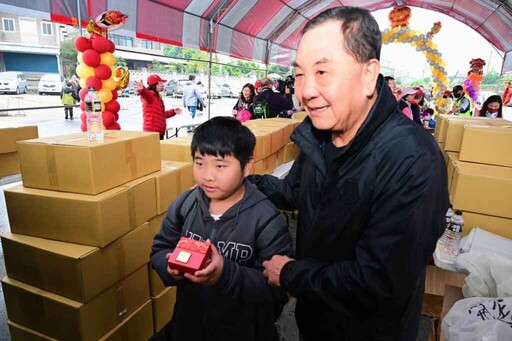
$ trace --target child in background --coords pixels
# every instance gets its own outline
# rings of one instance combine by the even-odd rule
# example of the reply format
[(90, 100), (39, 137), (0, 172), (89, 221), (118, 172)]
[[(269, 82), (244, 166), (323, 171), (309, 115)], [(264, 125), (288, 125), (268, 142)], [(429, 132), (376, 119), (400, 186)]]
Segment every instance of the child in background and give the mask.
[[(275, 255), (291, 255), (292, 243), (285, 219), (267, 197), (244, 178), (252, 172), (255, 137), (250, 130), (234, 118), (226, 117), (215, 117), (199, 126), (195, 131), (191, 146), (194, 178), (198, 187), (184, 192), (170, 205), (160, 231), (155, 237), (151, 254), (151, 263), (166, 286), (177, 286), (177, 294), (173, 317), (165, 332), (168, 339), (177, 340), (279, 340), (274, 323), (287, 300), (287, 293), (280, 288), (272, 287), (264, 277), (262, 263)], [(168, 259), (182, 236), (202, 241), (210, 240), (212, 244), (212, 255), (207, 266), (194, 274), (182, 274), (168, 267)]]
[(64, 109), (65, 111), (65, 119), (68, 119), (73, 120), (73, 107), (76, 103), (75, 94), (72, 87), (72, 82), (68, 80), (63, 85), (62, 90), (60, 95), (62, 103), (65, 107)]
[(433, 130), (435, 129), (436, 122), (433, 117), (434, 117), (434, 110), (430, 108), (427, 108), (423, 113), (423, 125), (426, 129)]

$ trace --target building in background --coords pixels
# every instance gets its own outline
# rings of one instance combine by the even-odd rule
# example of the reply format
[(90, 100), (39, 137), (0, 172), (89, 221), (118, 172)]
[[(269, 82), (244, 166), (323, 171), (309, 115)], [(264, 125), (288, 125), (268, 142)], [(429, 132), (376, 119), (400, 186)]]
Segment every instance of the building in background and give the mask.
[(45, 20), (19, 16), (15, 14), (0, 12), (0, 71), (22, 71), (27, 78), (36, 77), (44, 73), (60, 73), (60, 42), (65, 32), (65, 27), (61, 25)]

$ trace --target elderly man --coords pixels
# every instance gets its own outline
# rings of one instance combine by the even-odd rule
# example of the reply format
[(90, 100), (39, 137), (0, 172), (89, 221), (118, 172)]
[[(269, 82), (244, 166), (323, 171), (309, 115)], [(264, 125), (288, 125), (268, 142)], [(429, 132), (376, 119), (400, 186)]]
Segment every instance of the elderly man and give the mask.
[(295, 89), (309, 116), (291, 135), (301, 151), (288, 175), (283, 181), (269, 175), (249, 177), (279, 208), (298, 208), (297, 242), (296, 259), (277, 255), (263, 264), (269, 283), (284, 288), (297, 298), (295, 314), (301, 335), (306, 340), (416, 340), (424, 288), (426, 266), (445, 227), (444, 216), (448, 206), (447, 180), (443, 157), (431, 135), (424, 129), (404, 116), (399, 110), (395, 98), (380, 73), (381, 34), (375, 19), (364, 9), (349, 7), (328, 9), (309, 22), (304, 28), (294, 65), (296, 74)]

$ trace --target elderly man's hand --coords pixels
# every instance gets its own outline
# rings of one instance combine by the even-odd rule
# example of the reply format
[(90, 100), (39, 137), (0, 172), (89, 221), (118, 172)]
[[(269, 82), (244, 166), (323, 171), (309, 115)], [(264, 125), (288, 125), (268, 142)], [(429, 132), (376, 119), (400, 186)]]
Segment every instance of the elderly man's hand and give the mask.
[(280, 287), (281, 286), (280, 281), (280, 275), (281, 271), (285, 264), (291, 261), (295, 261), (295, 260), (286, 256), (276, 255), (271, 258), (271, 261), (264, 261), (262, 265), (263, 265), (264, 269), (263, 274), (268, 280), (269, 284)]

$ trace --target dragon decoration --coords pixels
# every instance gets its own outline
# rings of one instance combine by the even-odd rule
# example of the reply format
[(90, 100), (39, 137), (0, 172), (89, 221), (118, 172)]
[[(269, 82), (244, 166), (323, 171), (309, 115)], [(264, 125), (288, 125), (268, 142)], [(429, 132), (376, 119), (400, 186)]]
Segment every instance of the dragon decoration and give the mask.
[(103, 122), (105, 129), (112, 130), (120, 130), (120, 126), (118, 122), (120, 105), (117, 99), (118, 95), (117, 90), (125, 89), (129, 83), (129, 73), (127, 69), (119, 66), (115, 67), (116, 58), (113, 54), (115, 50), (115, 45), (112, 41), (108, 39), (108, 32), (120, 28), (129, 16), (118, 11), (107, 11), (90, 20), (87, 26), (90, 38), (82, 37), (78, 37), (74, 42), (74, 46), (78, 52), (77, 56), (78, 64), (76, 70), (77, 75), (79, 76), (81, 89), (79, 95), (81, 102), (80, 106), (82, 111), (81, 120), (81, 131), (87, 131), (84, 99), (90, 87), (94, 87), (101, 101), (101, 107)]

